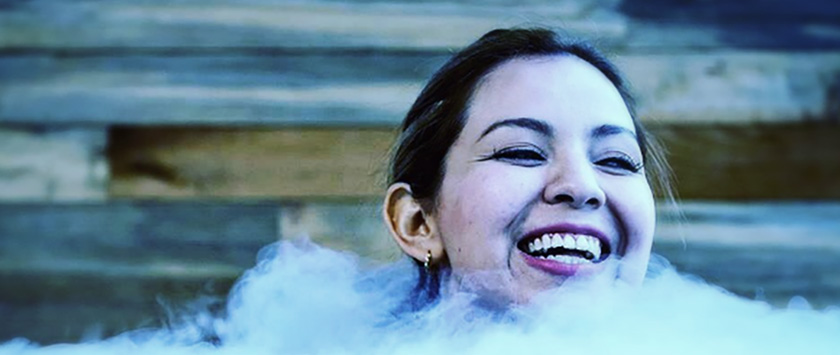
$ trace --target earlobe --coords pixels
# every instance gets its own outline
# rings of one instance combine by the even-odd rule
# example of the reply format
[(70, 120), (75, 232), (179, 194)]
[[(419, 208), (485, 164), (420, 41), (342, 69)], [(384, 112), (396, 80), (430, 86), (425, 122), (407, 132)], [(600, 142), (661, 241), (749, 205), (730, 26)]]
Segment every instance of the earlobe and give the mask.
[(435, 221), (422, 207), (420, 202), (415, 199), (408, 184), (402, 183), (395, 183), (388, 188), (383, 207), (383, 215), (386, 224), (392, 236), (403, 251), (413, 258), (421, 262), (426, 259), (427, 253), (431, 252), (433, 263), (443, 259), (444, 249)]

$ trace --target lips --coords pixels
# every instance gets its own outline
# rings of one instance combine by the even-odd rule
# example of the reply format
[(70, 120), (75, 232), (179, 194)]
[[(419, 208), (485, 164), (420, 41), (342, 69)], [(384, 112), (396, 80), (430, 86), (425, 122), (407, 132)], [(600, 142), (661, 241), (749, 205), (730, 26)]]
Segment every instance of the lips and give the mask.
[(598, 230), (590, 227), (567, 224), (561, 224), (538, 229), (528, 233), (517, 243), (517, 247), (521, 251), (526, 262), (532, 266), (553, 274), (564, 275), (573, 275), (584, 269), (591, 267), (607, 259), (611, 251), (608, 239)]

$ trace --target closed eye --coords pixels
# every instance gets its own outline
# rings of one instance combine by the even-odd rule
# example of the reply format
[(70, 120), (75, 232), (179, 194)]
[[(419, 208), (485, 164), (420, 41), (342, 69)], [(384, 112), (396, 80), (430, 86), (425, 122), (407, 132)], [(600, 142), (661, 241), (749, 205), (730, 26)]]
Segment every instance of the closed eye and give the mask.
[(520, 166), (531, 167), (542, 165), (547, 160), (544, 154), (535, 148), (517, 147), (512, 147), (510, 148), (505, 148), (500, 150), (496, 150), (489, 156), (480, 160), (493, 160), (505, 162)]
[(643, 168), (643, 164), (635, 161), (632, 158), (624, 156), (615, 156), (602, 159), (596, 162), (597, 165), (612, 169), (615, 169), (628, 172), (636, 173), (640, 172)]

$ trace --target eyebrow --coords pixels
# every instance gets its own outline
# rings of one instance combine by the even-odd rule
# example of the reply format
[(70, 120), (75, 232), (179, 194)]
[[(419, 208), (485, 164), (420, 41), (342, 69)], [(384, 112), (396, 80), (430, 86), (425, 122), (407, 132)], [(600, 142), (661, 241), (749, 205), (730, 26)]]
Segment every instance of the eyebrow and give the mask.
[(551, 126), (544, 121), (532, 118), (522, 117), (520, 118), (515, 118), (502, 120), (494, 123), (484, 130), (477, 141), (479, 141), (487, 135), (498, 128), (511, 126), (515, 127), (519, 127), (531, 130), (549, 138), (554, 136), (554, 132)]
[(601, 139), (610, 136), (621, 134), (626, 134), (632, 136), (634, 140), (638, 138), (634, 131), (622, 126), (608, 124), (604, 124), (597, 127), (592, 130), (590, 134), (592, 138), (597, 139)]

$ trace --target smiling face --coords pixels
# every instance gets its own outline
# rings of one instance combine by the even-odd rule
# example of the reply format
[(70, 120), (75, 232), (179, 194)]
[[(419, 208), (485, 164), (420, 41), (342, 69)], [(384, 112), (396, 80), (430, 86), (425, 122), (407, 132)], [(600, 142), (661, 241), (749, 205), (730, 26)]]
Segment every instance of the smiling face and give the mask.
[(511, 60), (499, 66), (483, 79), (471, 99), (464, 128), (448, 152), (445, 163), (445, 172), (432, 217), (451, 270), (448, 290), (467, 290), (505, 302), (525, 303), (540, 291), (555, 288), (572, 278), (608, 283), (617, 279), (636, 284), (642, 280), (649, 257), (655, 221), (653, 197), (642, 166), (643, 159), (631, 117), (620, 94), (607, 78), (593, 66), (575, 56), (566, 55)]

